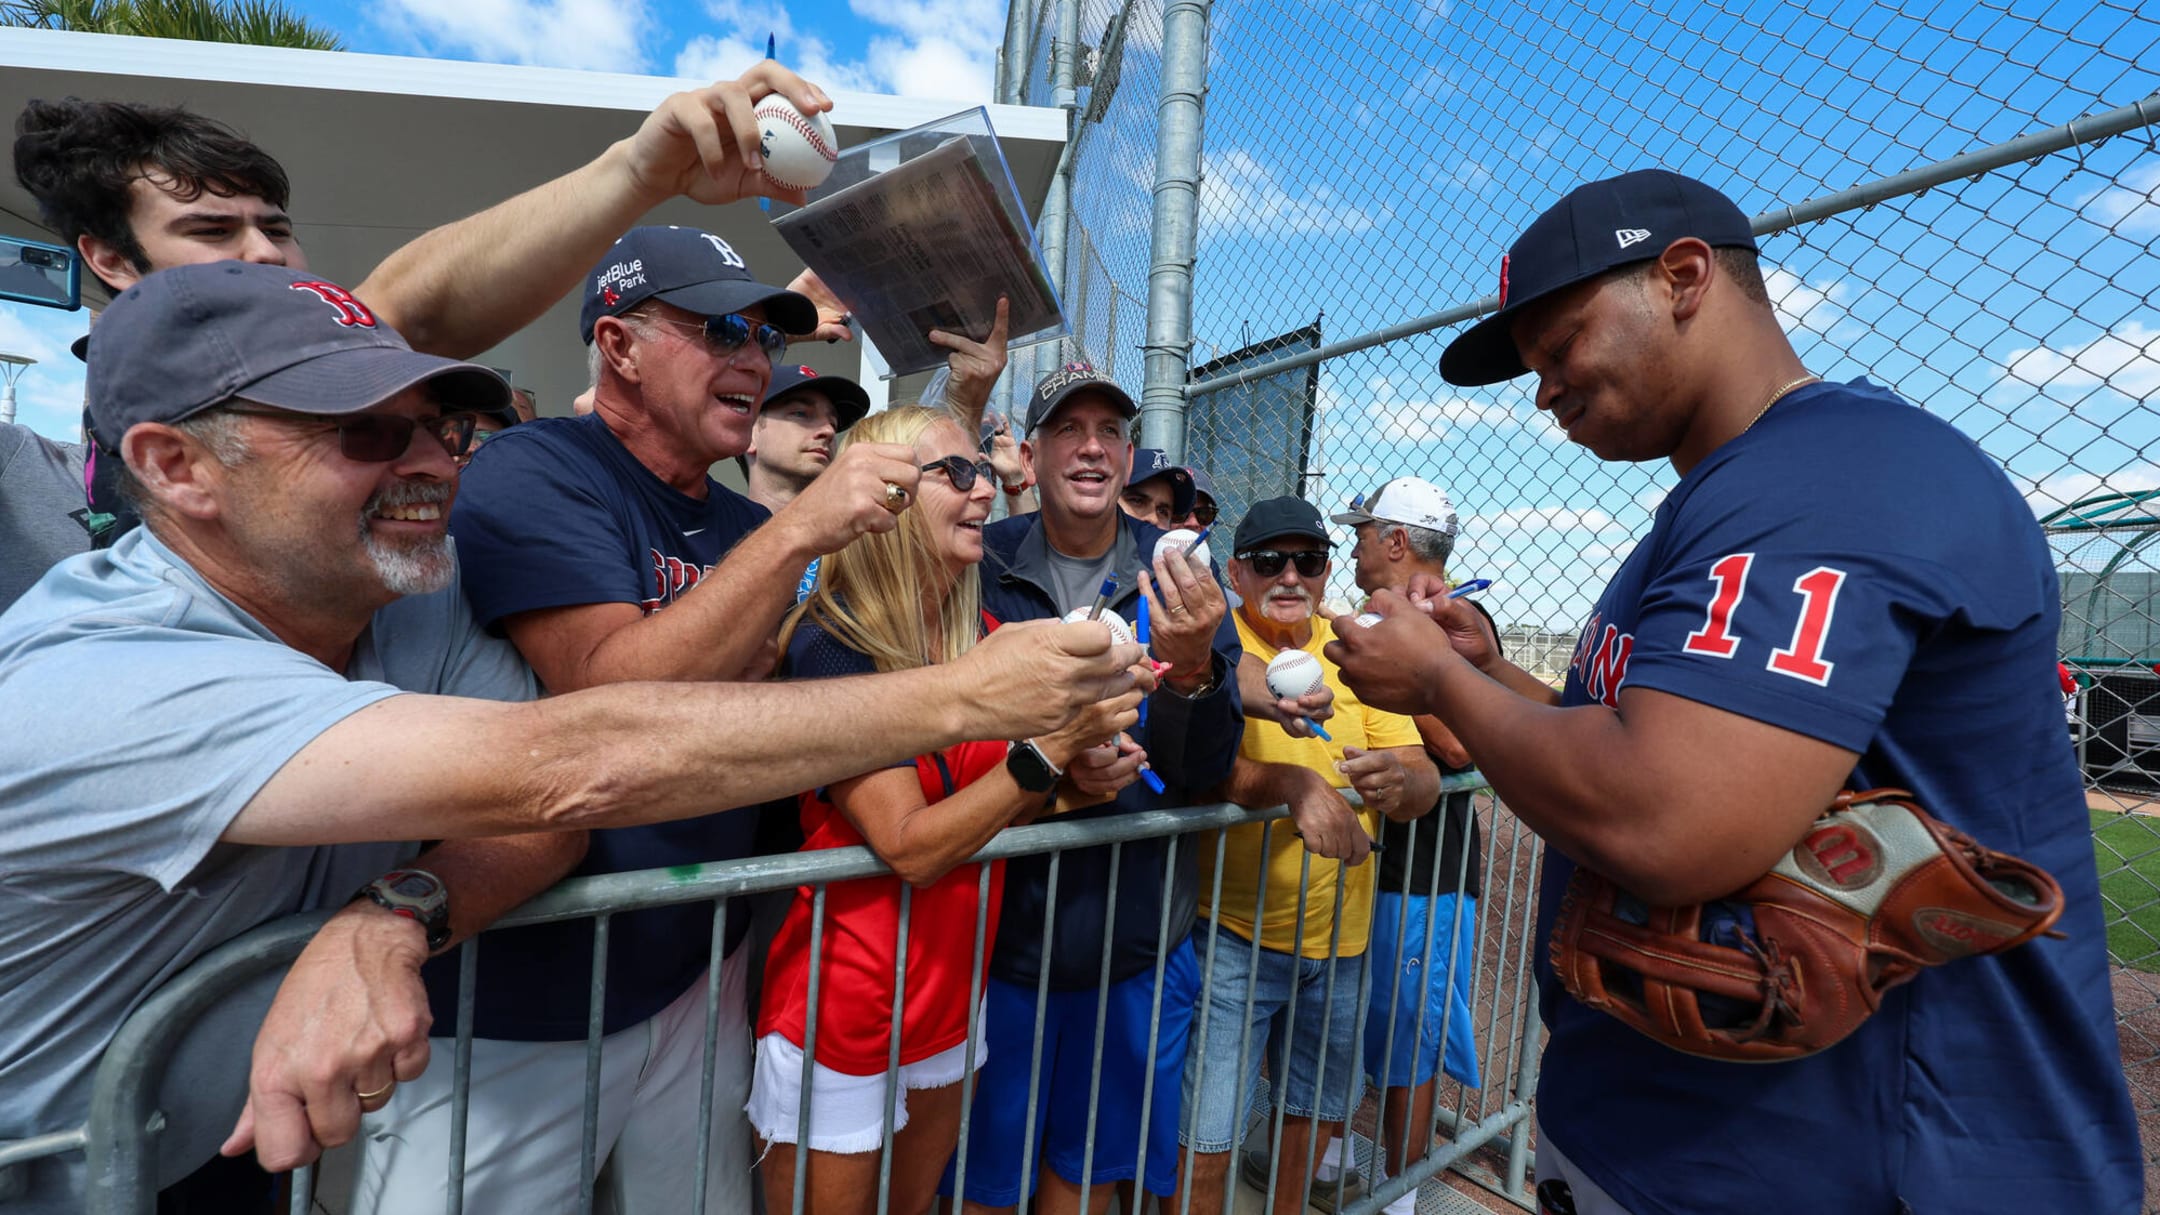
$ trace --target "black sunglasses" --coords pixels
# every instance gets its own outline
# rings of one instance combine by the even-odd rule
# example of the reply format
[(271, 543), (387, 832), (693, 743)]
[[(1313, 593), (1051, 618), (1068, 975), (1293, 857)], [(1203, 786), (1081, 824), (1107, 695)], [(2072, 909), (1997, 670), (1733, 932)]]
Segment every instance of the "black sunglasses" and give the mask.
[(1218, 509), (1215, 503), (1204, 495), (1196, 496), (1191, 516), (1203, 527), (1210, 526), (1216, 521)]
[(979, 479), (995, 479), (998, 475), (992, 463), (985, 459), (971, 461), (962, 456), (951, 455), (922, 465), (919, 469), (924, 472), (941, 472), (946, 476), (955, 490), (964, 493), (971, 491)]
[(699, 327), (668, 318), (660, 318), (666, 323), (684, 327), (694, 327), (700, 330), (708, 346), (718, 354), (733, 354), (753, 338), (771, 361), (784, 352), (789, 340), (784, 332), (771, 324), (755, 322), (738, 314), (707, 316)]
[(351, 461), (366, 463), (388, 462), (402, 458), (409, 448), (415, 431), (423, 429), (438, 441), (449, 456), (456, 458), (464, 456), (471, 446), (478, 416), (470, 412), (452, 412), (421, 420), (394, 414), (361, 413), (336, 416), (319, 416), (275, 409), (225, 406), (226, 413), (334, 427), (338, 432), (341, 454)]
[(1293, 552), (1268, 549), (1259, 549), (1235, 553), (1236, 559), (1249, 562), (1254, 572), (1261, 577), (1270, 578), (1279, 576), (1287, 564), (1294, 564), (1301, 577), (1317, 578), (1326, 570), (1330, 555), (1324, 550), (1304, 550)]

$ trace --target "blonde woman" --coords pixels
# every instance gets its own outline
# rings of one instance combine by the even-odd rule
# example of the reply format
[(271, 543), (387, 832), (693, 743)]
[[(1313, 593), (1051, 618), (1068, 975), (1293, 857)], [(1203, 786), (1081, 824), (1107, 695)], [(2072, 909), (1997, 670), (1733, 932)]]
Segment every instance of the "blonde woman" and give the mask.
[[(895, 1106), (890, 1211), (910, 1215), (926, 1210), (957, 1140), (967, 1038), (978, 1011), (968, 1005), (982, 882), (978, 866), (962, 864), (1005, 826), (1028, 821), (1048, 808), (1046, 793), (1026, 790), (1007, 765), (1007, 740), (972, 742), (800, 795), (805, 850), (867, 844), (897, 875), (832, 884), (827, 890), (818, 959), (810, 957), (814, 892), (799, 889), (771, 949), (758, 1025), (759, 1046), (748, 1114), (768, 1149), (763, 1162), (770, 1210), (789, 1209), (799, 1148), (809, 1148), (804, 1210), (819, 1215), (853, 1215), (874, 1210), (886, 1103)], [(943, 410), (908, 405), (868, 416), (842, 441), (913, 444), (924, 473), (914, 501), (892, 532), (865, 535), (825, 560), (818, 586), (782, 625), (783, 674), (807, 679), (904, 669), (955, 659), (997, 624), (981, 611), (977, 565), (983, 554), (981, 531), (999, 482), (973, 436)], [(1065, 731), (1031, 740), (1047, 764), (1061, 772), (1081, 750), (1103, 743), (1134, 721), (1139, 690), (1084, 711)], [(894, 1022), (894, 973), (900, 942), (904, 882), (909, 894), (897, 1094), (889, 1094), (886, 1074)], [(812, 964), (819, 981), (807, 1145), (797, 1144)], [(991, 863), (985, 941), (995, 938), (1003, 865)], [(975, 1065), (986, 1057), (978, 1036)]]

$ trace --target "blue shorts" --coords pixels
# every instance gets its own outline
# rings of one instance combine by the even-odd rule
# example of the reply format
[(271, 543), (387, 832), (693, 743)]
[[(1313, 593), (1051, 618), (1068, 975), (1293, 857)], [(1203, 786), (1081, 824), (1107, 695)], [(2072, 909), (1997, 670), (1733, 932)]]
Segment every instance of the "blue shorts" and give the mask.
[(1311, 959), (1260, 947), (1228, 928), (1212, 931), (1204, 919), (1193, 935), (1200, 950), (1212, 950), (1203, 1037), (1195, 1029), (1197, 1048), (1187, 1060), (1181, 1141), (1202, 1153), (1226, 1152), (1235, 1146), (1245, 1127), (1247, 1109), (1258, 1087), (1263, 1047), (1267, 1050), (1273, 1098), (1289, 1116), (1344, 1122), (1362, 1095), (1362, 1080), (1357, 1067), (1359, 988), (1367, 966), (1363, 956)]
[(1477, 900), (1470, 896), (1456, 897), (1378, 893), (1371, 936), (1372, 990), (1364, 1035), (1364, 1059), (1367, 1076), (1380, 1087), (1416, 1087), (1433, 1079), (1440, 1054), (1442, 1023), (1446, 1023), (1445, 1073), (1468, 1088), (1481, 1087), (1468, 991), (1475, 964)]
[[(1176, 1121), (1191, 1018), (1199, 987), (1198, 966), (1190, 938), (1173, 948), (1165, 962), (1153, 1067), (1153, 1090), (1143, 1115), (1143, 1095), (1149, 1072), (1147, 1054), (1155, 1005), (1153, 967), (1109, 987), (1091, 1162), (1087, 1152), (1089, 1094), (1097, 1079), (1094, 1054), (1099, 991), (1049, 992), (1033, 1131), (1038, 1150), (1029, 1158), (1071, 1183), (1097, 1185), (1134, 1179), (1144, 1160), (1146, 1190), (1166, 1197), (1175, 1192), (1178, 1164)], [(1029, 1137), (1027, 1109), (1037, 1006), (1036, 990), (991, 979), (986, 983), (985, 1016), (988, 1059), (976, 1076), (967, 1140), (966, 1199), (989, 1207), (1023, 1205), (1035, 1179), (1021, 1177)], [(947, 1166), (939, 1193), (953, 1196), (957, 1160)]]

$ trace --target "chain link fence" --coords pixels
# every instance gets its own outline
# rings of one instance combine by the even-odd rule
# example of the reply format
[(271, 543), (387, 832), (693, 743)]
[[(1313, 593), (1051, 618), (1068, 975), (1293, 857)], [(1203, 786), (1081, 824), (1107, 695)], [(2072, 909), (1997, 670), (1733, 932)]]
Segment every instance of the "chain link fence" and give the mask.
[[(1329, 509), (1395, 475), (1418, 474), (1448, 487), (1464, 519), (1453, 568), (1500, 583), (1484, 600), (1519, 642), (1563, 637), (1558, 659), (1674, 479), (1669, 466), (1603, 464), (1535, 412), (1525, 382), (1457, 391), (1438, 377), (1439, 351), (1496, 286), (1499, 254), (1530, 219), (1575, 184), (1637, 167), (1663, 165), (1721, 186), (1750, 214), (1781, 218), (1761, 240), (1769, 286), (1807, 368), (1834, 380), (1868, 376), (1952, 422), (1999, 459), (2054, 537), (2064, 581), (2068, 727), (2085, 763), (2110, 927), (2125, 1064), (2152, 1150), (2160, 1147), (2160, 826), (2160, 723), (2160, 544), (2149, 547), (2160, 485), (2160, 258), (2160, 19), (2132, 4), (2053, 0), (2015, 6), (1908, 3), (1640, 5), (1609, 0), (1413, 0), (1256, 4), (1219, 0), (1210, 7), (1201, 198), (1194, 266), (1185, 457), (1213, 472), (1229, 517), (1254, 497), (1295, 492)], [(1165, 0), (1065, 0), (1079, 5), (1073, 205), (1072, 347), (1137, 391)], [(1059, 0), (1042, 0), (1024, 65), (1028, 101), (1050, 103)]]

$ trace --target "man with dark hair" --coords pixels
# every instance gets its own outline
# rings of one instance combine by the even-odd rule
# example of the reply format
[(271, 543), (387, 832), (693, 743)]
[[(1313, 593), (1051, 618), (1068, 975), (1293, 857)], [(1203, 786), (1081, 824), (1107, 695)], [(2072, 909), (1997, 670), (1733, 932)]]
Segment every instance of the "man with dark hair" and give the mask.
[(1166, 531), (1176, 526), (1179, 519), (1189, 515), (1193, 506), (1194, 489), (1190, 472), (1172, 464), (1161, 449), (1135, 447), (1128, 481), (1119, 498), (1120, 506), (1129, 516), (1146, 521)]
[[(1832, 385), (1809, 373), (1749, 272), (1758, 257), (1750, 219), (1715, 188), (1659, 169), (1581, 185), (1532, 222), (1507, 253), (1498, 312), (1457, 336), (1440, 359), (1450, 383), (1477, 387), (1535, 373), (1537, 403), (1574, 441), (1609, 461), (1669, 460), (1680, 479), (1594, 606), (1560, 692), (1500, 657), (1481, 617), (1429, 575), (1373, 597), (1380, 624), (1343, 623), (1331, 652), (1364, 699), (1447, 721), (1511, 811), (1547, 841), (1535, 955), (1548, 1042), (1539, 1076), (1537, 1174), (1549, 1207), (1580, 1212), (2067, 1211), (2128, 1215), (2140, 1209), (2144, 1168), (2112, 1010), (2105, 929), (2082, 785), (2052, 683), (2061, 606), (2046, 537), (1998, 462), (1948, 424), (1866, 380)], [(1607, 878), (1635, 923), (1716, 925), (1801, 989), (1839, 965), (1757, 933), (1742, 892), (1777, 865), (1831, 863), (1856, 899), (1878, 896), (1852, 858), (1880, 857), (1880, 842), (1817, 824), (1840, 791), (1898, 788), (1954, 829), (2048, 871), (2062, 887), (2061, 935), (1920, 970), (1832, 1047), (1764, 1064), (1680, 1051), (1568, 993), (1555, 969), (1553, 927), (1577, 867)], [(1658, 988), (1727, 1035), (1783, 1030), (1790, 987), (1743, 971), (1730, 981), (1757, 994), (1704, 1008), (1678, 979)], [(1947, 913), (1959, 934), (1993, 933)]]

